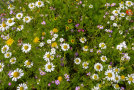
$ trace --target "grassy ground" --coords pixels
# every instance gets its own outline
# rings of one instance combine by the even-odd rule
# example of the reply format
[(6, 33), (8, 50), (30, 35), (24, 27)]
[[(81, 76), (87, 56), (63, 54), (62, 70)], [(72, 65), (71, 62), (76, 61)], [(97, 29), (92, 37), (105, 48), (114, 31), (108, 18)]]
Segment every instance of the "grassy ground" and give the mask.
[[(15, 19), (15, 25), (11, 26), (10, 28), (0, 33), (0, 35), (4, 35), (4, 37), (1, 36), (0, 41), (0, 48), (10, 43), (9, 48), (9, 52), (12, 52), (12, 56), (6, 59), (3, 53), (0, 54), (1, 62), (5, 65), (2, 72), (0, 72), (0, 90), (14, 90), (18, 87), (20, 83), (26, 83), (28, 90), (34, 89), (41, 90), (72, 90), (78, 88), (81, 90), (90, 90), (96, 87), (100, 88), (102, 90), (111, 90), (124, 88), (127, 90), (133, 90), (134, 74), (133, 76), (134, 70), (134, 65), (133, 56), (134, 52), (132, 48), (134, 40), (133, 35), (133, 27), (134, 25), (133, 20), (134, 18), (132, 14), (131, 20), (126, 20), (127, 15), (120, 20), (116, 17), (115, 21), (110, 20), (111, 12), (116, 9), (119, 5), (118, 4), (123, 0), (82, 0), (82, 4), (78, 5), (80, 2), (80, 0), (49, 0), (49, 3), (47, 0), (43, 1), (45, 5), (41, 8), (36, 7), (32, 10), (29, 9), (28, 4), (38, 0), (16, 0), (12, 3), (15, 7), (12, 14), (10, 14), (10, 10), (7, 9), (9, 4), (5, 1), (0, 2), (0, 14), (5, 12), (6, 16), (1, 16), (1, 18), (9, 18), (13, 17), (15, 18), (17, 13), (23, 13), (23, 18), (26, 16), (30, 16), (33, 18), (30, 23), (26, 23), (22, 20)], [(44, 60), (43, 57), (46, 52), (51, 52), (53, 46), (56, 50), (56, 54), (54, 54), (54, 60), (50, 60), (55, 66), (55, 70), (51, 72), (47, 72), (44, 66), (48, 63), (47, 60)], [(25, 75), (16, 81), (13, 81), (12, 78), (9, 78), (9, 72), (14, 70), (17, 68), (22, 69)], [(105, 72), (110, 69), (108, 67), (110, 64), (113, 68), (111, 69), (114, 74), (121, 77), (118, 83), (115, 79), (110, 81), (104, 78), (106, 77)], [(24, 53), (21, 49), (24, 43), (29, 43), (32, 47), (29, 53)], [(60, 38), (64, 38), (65, 39), (63, 43), (67, 43), (71, 47), (66, 51), (63, 50), (60, 45), (61, 45)], [(93, 67), (97, 63), (101, 63), (103, 67), (103, 71), (99, 72)], [(116, 48), (121, 42), (125, 41), (127, 48), (123, 48), (121, 51)], [(27, 68), (24, 64), (25, 60), (29, 60), (34, 63), (31, 68)], [(130, 60), (126, 60), (122, 61), (121, 58), (123, 57), (124, 53), (128, 53), (128, 57), (131, 56)], [(16, 28), (20, 25), (24, 25), (24, 29), (21, 31), (16, 31)], [(81, 58), (81, 62), (78, 66), (74, 61), (75, 58)], [(16, 64), (11, 64), (10, 60), (12, 57), (16, 57)], [(111, 7), (110, 5), (108, 8), (104, 5), (107, 3), (116, 3), (116, 5)], [(54, 36), (53, 33), (58, 35), (58, 37), (54, 39), (50, 45), (47, 40), (52, 40)], [(102, 49), (98, 44), (105, 42), (106, 49)], [(83, 68), (83, 62), (88, 62), (89, 64), (87, 69)], [(86, 42), (81, 44), (80, 39), (81, 37), (86, 37)], [(103, 62), (100, 58), (102, 56), (107, 56), (107, 61)], [(100, 77), (96, 81), (92, 76), (96, 74)], [(68, 74), (70, 78), (70, 82), (66, 80), (65, 74)], [(129, 85), (127, 78), (131, 79), (128, 75), (132, 76), (132, 81)], [(47, 74), (41, 76), (39, 68)], [(113, 23), (117, 23), (120, 27), (113, 27)], [(5, 42), (10, 39), (9, 38), (13, 39), (13, 43), (9, 42), (9, 43)], [(83, 51), (83, 47), (85, 48), (86, 45), (89, 51)], [(112, 30), (112, 32), (105, 32), (106, 28)], [(52, 82), (52, 81), (59, 80), (60, 84), (56, 85), (58, 83)], [(97, 26), (102, 25), (104, 29), (99, 29)], [(42, 47), (39, 46), (41, 42), (46, 44)], [(120, 70), (118, 73), (114, 72), (115, 68)], [(8, 40), (3, 38), (9, 35)], [(133, 6), (129, 8), (133, 11), (134, 10)], [(128, 9), (121, 11), (126, 13)], [(58, 30), (58, 32), (54, 32), (54, 28)], [(89, 8), (90, 5), (93, 5), (93, 8)], [(119, 31), (123, 31), (123, 34), (120, 34)], [(125, 80), (122, 79), (123, 75), (125, 76)], [(45, 25), (41, 24), (45, 20)], [(119, 88), (118, 88), (114, 86), (119, 85)], [(76, 24), (80, 24), (77, 28)], [(91, 75), (87, 75), (90, 71)], [(108, 21), (111, 24), (107, 24)], [(79, 31), (83, 29), (85, 31)], [(11, 83), (11, 85), (8, 84)]]

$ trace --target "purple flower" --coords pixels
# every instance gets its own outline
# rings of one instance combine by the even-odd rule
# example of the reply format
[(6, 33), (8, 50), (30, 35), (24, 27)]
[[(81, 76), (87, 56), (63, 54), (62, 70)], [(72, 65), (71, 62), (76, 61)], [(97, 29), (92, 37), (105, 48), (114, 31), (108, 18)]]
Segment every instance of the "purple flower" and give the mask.
[(75, 54), (75, 56), (78, 56), (79, 55), (77, 51)]
[(47, 23), (44, 21), (40, 24), (45, 25)]
[(8, 85), (11, 86), (11, 82), (9, 82)]
[(50, 86), (52, 84), (50, 83), (47, 85)]
[(90, 49), (90, 52), (93, 52), (93, 49)]
[(110, 62), (110, 65), (112, 65), (112, 62)]
[(55, 80), (55, 84), (58, 85), (60, 84), (60, 81), (59, 80)]
[(11, 9), (10, 14), (13, 14), (13, 11)]
[(125, 90), (124, 86), (123, 88), (122, 86), (120, 90)]
[(40, 75), (45, 75), (46, 73), (47, 72), (40, 71)]
[(80, 87), (78, 86), (74, 89), (76, 90), (80, 90)]
[(76, 24), (75, 27), (77, 27), (81, 24)]
[(90, 76), (91, 75), (90, 71), (88, 74), (87, 72), (87, 76)]
[(12, 71), (9, 71), (8, 76), (11, 77), (11, 75)]

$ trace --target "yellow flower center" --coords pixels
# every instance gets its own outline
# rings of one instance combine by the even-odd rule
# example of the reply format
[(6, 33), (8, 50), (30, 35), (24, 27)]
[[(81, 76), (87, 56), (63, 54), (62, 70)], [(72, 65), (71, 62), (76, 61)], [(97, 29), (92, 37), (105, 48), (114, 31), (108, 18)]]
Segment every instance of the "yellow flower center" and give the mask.
[(85, 63), (84, 66), (85, 67), (89, 66)]
[(20, 13), (18, 16), (19, 17), (21, 17)]
[(24, 90), (24, 87), (20, 87), (20, 90)]
[(106, 60), (106, 59), (103, 55), (102, 60)]
[(97, 65), (96, 68), (99, 69), (102, 67), (99, 65)]
[(78, 64), (79, 60), (78, 59), (75, 60)]
[(47, 54), (47, 58), (50, 58), (50, 54)]
[(4, 23), (1, 25), (4, 27), (8, 26)]
[(50, 65), (47, 66), (49, 70), (50, 69), (53, 67)]
[(12, 59), (11, 58), (11, 62), (14, 62), (16, 60)]
[(12, 23), (12, 20), (11, 19), (7, 22)]
[(94, 75), (94, 79), (97, 79), (97, 75)]
[(41, 2), (38, 2), (38, 5), (41, 5)]
[(21, 29), (21, 26), (17, 27), (20, 29)]
[(131, 2), (128, 2), (128, 5), (131, 5)]
[(29, 47), (28, 46), (24, 46), (24, 48), (26, 51)]
[(115, 11), (115, 13), (118, 13), (118, 11)]
[(85, 41), (85, 38), (80, 39), (83, 41)]
[(101, 47), (104, 47), (105, 45), (106, 44), (101, 44)]
[(19, 72), (14, 72), (13, 75), (13, 77), (17, 78), (20, 74)]
[(59, 29), (55, 28), (54, 27), (53, 32), (57, 33), (55, 32), (58, 32), (58, 30)]
[(85, 49), (88, 49), (88, 46), (84, 46)]
[(131, 77), (129, 77), (129, 81), (133, 81), (133, 78)]
[(110, 77), (112, 77), (112, 73), (108, 73), (108, 77), (112, 78)]
[(119, 85), (117, 84), (114, 86), (117, 88), (119, 88)]
[(3, 51), (6, 51), (8, 49), (5, 47), (4, 46)]
[(27, 21), (30, 19), (26, 18), (24, 19)]
[(62, 48), (67, 49), (67, 45), (63, 45), (65, 46)]
[(30, 65), (32, 63), (29, 61), (25, 64)]
[(118, 72), (118, 69), (115, 69), (115, 72)]
[(115, 80), (119, 80), (119, 78), (117, 77), (115, 77)]
[(8, 53), (5, 55), (8, 57), (11, 55)]

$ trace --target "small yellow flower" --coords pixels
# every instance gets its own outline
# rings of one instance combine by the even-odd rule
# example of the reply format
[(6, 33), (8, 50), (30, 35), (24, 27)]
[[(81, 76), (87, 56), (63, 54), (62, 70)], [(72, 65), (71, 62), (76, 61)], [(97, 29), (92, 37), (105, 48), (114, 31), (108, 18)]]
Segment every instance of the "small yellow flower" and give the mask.
[(74, 43), (76, 41), (73, 39), (71, 39), (71, 43)]
[(13, 44), (14, 40), (10, 38), (10, 40), (9, 38), (6, 42), (7, 45), (11, 46)]
[(59, 75), (58, 79), (61, 83), (62, 80), (62, 77), (60, 76)]
[(39, 42), (39, 38), (38, 37), (34, 37), (36, 38), (32, 41), (35, 43), (38, 43)]
[(72, 19), (68, 19), (68, 23), (71, 23), (72, 21)]
[(53, 30), (54, 33), (57, 33), (58, 31), (57, 27), (56, 29), (55, 27)]
[(55, 17), (54, 20), (57, 20), (57, 17)]
[(70, 27), (66, 26), (66, 30), (70, 29), (68, 28)]
[(46, 35), (46, 33), (44, 32), (42, 32), (42, 36)]
[(52, 43), (51, 47), (52, 46), (53, 47), (57, 47), (57, 43), (56, 42)]

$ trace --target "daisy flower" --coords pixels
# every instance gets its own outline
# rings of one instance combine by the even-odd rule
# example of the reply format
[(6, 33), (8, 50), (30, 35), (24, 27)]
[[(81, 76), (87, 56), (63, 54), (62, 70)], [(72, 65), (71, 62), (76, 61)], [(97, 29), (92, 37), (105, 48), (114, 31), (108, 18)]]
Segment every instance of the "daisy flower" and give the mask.
[(101, 71), (103, 70), (103, 67), (101, 63), (96, 63), (94, 66), (94, 68), (95, 70), (100, 72)]
[(12, 64), (15, 64), (16, 62), (16, 58), (14, 57), (10, 59), (10, 63)]
[(75, 58), (74, 61), (74, 63), (78, 65), (79, 64), (81, 63), (81, 59), (79, 58)]
[(47, 41), (48, 44), (51, 44), (51, 40), (49, 38)]
[(92, 77), (92, 79), (97, 80), (99, 79), (98, 74), (93, 74)]
[(9, 38), (6, 42), (7, 45), (10, 46), (13, 44), (14, 40), (11, 38)]
[(43, 47), (45, 43), (44, 42), (40, 42), (39, 46), (42, 47)]
[(2, 72), (4, 67), (4, 64), (2, 63), (0, 63), (0, 72)]
[(46, 52), (44, 56), (43, 57), (44, 60), (49, 61), (51, 56), (51, 53), (50, 52)]
[(119, 90), (120, 88), (121, 87), (117, 84), (113, 84), (114, 88)]
[(81, 43), (85, 43), (87, 41), (85, 37), (81, 37), (80, 40)]
[(89, 50), (88, 47), (89, 46), (85, 46), (81, 49), (83, 49), (84, 52), (85, 50), (85, 52)]
[(26, 67), (31, 68), (33, 66), (33, 62), (32, 62), (28, 60), (27, 59), (24, 63), (24, 67), (25, 65)]
[(19, 21), (23, 16), (23, 13), (17, 13), (16, 16), (16, 17)]
[(30, 22), (32, 18), (28, 16), (25, 16), (23, 19), (23, 20), (25, 23), (29, 23)]
[(100, 43), (99, 46), (101, 49), (106, 49), (106, 47), (105, 43)]
[(134, 4), (133, 3), (132, 1), (126, 1), (125, 5), (126, 3), (126, 6), (130, 7)]
[(112, 70), (108, 70), (104, 72), (106, 73), (105, 74), (108, 81), (113, 80), (114, 80), (115, 76), (114, 72)]
[(7, 23), (3, 22), (2, 23), (1, 25), (0, 23), (1, 31), (5, 31), (5, 30), (9, 29), (9, 27)]
[(13, 26), (15, 24), (14, 19), (15, 18), (8, 18), (7, 21), (7, 25), (9, 26)]
[(125, 17), (126, 14), (122, 12), (123, 13), (120, 13), (121, 18), (122, 17)]
[(114, 16), (118, 16), (119, 12), (118, 10), (113, 10), (112, 13)]
[(117, 74), (119, 73), (120, 69), (115, 67), (114, 69), (113, 67), (113, 71)]
[(115, 75), (115, 77), (113, 81), (117, 83), (120, 81), (120, 76), (119, 75)]
[(20, 25), (17, 27), (17, 31), (20, 31), (24, 29), (24, 25)]
[(22, 69), (17, 68), (17, 69), (12, 72), (11, 75), (12, 81), (17, 81), (17, 79), (20, 79), (24, 74)]
[(134, 75), (133, 74), (129, 75), (129, 73), (127, 78), (126, 76), (126, 81), (127, 79), (129, 84), (134, 83)]
[(9, 46), (8, 45), (4, 45), (1, 49), (2, 54), (3, 53), (5, 53), (9, 50)]
[(22, 49), (23, 52), (28, 53), (31, 49), (31, 44), (27, 43), (29, 44), (23, 44)]
[(15, 6), (14, 7), (11, 3), (8, 7), (8, 9), (12, 10), (16, 7)]
[(67, 51), (70, 47), (69, 44), (65, 43), (63, 43), (62, 45), (61, 43), (61, 48), (63, 51)]
[(4, 55), (5, 58), (10, 58), (12, 54), (11, 52), (6, 52)]
[(26, 84), (24, 83), (23, 83), (19, 84), (19, 86), (17, 88), (17, 90), (27, 90), (28, 88)]
[(45, 4), (41, 1), (37, 1), (36, 3), (35, 1), (35, 5), (39, 8), (39, 7), (43, 7), (44, 5)]
[(88, 62), (83, 62), (82, 65), (84, 69), (87, 69), (89, 64)]
[(45, 66), (45, 71), (48, 72), (54, 71), (55, 67), (53, 64), (53, 63), (48, 62)]
[(101, 56), (100, 59), (101, 57), (101, 61), (106, 62), (107, 61), (107, 57), (105, 56)]
[(112, 69), (112, 65), (108, 65), (108, 69), (111, 70)]
[(65, 39), (61, 38), (58, 40), (62, 43), (64, 40)]
[(33, 3), (29, 3), (28, 7), (32, 10), (33, 9), (35, 8), (35, 4)]

